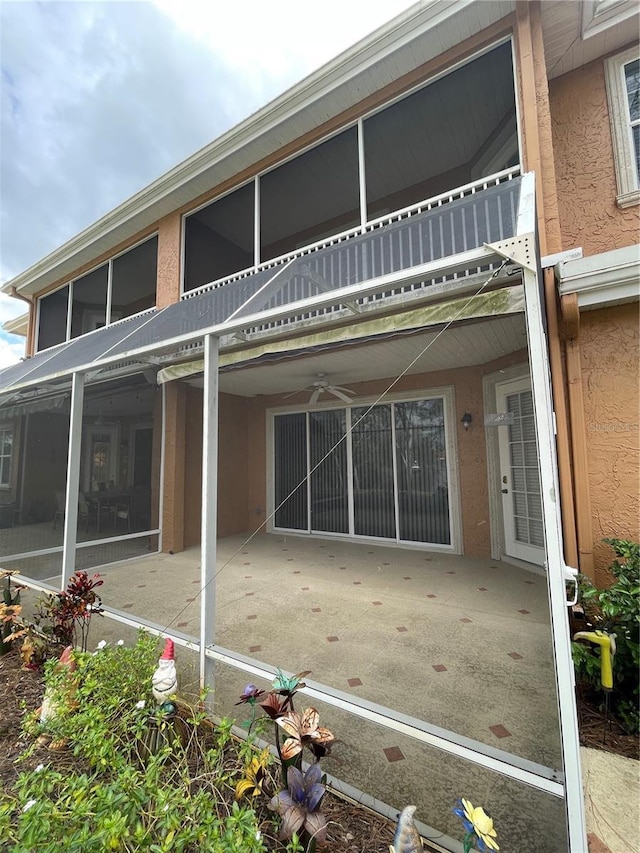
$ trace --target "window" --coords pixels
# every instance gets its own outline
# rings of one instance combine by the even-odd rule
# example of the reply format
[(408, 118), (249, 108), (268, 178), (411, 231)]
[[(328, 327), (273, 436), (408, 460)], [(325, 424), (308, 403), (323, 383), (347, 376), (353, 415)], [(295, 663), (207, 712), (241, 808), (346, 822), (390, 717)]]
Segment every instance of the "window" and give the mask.
[(605, 73), (609, 103), (613, 148), (617, 185), (617, 204), (623, 208), (640, 203), (640, 51), (635, 47), (605, 61)]
[(156, 299), (157, 258), (157, 236), (153, 236), (76, 279), (63, 287), (38, 299), (38, 330), (37, 351), (43, 350), (154, 307)]
[(0, 488), (7, 488), (10, 486), (11, 474), (11, 467), (13, 444), (13, 429), (9, 427), (0, 427)]
[[(382, 104), (353, 124), (256, 176), (255, 180), (184, 216), (183, 290), (185, 294), (270, 261), (293, 254), (331, 237), (357, 231), (362, 225), (419, 202), (517, 166), (520, 160), (511, 40), (507, 40), (425, 82), (391, 102)], [(360, 259), (354, 257), (344, 275), (355, 284)], [(318, 273), (323, 278), (329, 274), (328, 269)]]

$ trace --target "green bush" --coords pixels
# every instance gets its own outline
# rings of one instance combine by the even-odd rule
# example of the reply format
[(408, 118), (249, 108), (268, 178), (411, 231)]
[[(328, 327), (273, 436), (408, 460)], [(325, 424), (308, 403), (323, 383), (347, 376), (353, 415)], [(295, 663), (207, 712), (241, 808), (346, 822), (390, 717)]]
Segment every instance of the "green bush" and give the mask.
[[(55, 661), (47, 666), (44, 682), (53, 693), (58, 713), (46, 727), (48, 736), (66, 739), (77, 760), (73, 767), (63, 773), (46, 763), (20, 775), (14, 791), (0, 798), (0, 836), (8, 853), (73, 853), (102, 853), (108, 851), (147, 851), (151, 853), (189, 853), (205, 850), (215, 853), (257, 853), (265, 850), (254, 811), (233, 801), (239, 760), (229, 756), (231, 723), (222, 723), (217, 729), (205, 728), (202, 717), (193, 715), (176, 730), (176, 720), (156, 709), (150, 692), (151, 676), (157, 664), (156, 640), (141, 634), (135, 647), (105, 646), (92, 654), (77, 652), (76, 687), (69, 691), (69, 675), (56, 668)], [(153, 749), (145, 749), (150, 731), (156, 732)]]
[[(614, 687), (611, 696), (612, 710), (630, 732), (637, 733), (640, 728), (640, 715), (638, 709), (640, 654), (640, 547), (636, 543), (618, 539), (604, 539), (612, 548), (616, 557), (609, 568), (616, 581), (607, 589), (599, 590), (583, 575), (580, 579), (580, 595), (588, 620), (594, 628), (615, 635), (616, 651), (613, 666)], [(600, 650), (580, 643), (572, 643), (573, 659), (578, 679), (588, 684), (596, 691), (602, 692), (600, 681)]]

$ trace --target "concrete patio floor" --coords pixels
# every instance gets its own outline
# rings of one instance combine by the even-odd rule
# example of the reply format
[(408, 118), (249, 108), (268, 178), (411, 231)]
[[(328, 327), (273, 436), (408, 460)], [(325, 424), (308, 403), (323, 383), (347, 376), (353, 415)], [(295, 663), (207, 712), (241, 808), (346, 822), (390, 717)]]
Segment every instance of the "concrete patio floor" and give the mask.
[[(535, 761), (558, 767), (559, 748), (545, 579), (541, 574), (496, 561), (458, 557), (419, 550), (288, 536), (258, 535), (245, 545), (245, 536), (219, 540), (216, 586), (217, 645), (289, 671), (312, 669), (309, 679)], [(461, 837), (460, 826), (450, 809), (459, 795), (485, 806), (495, 819), (502, 850), (532, 849), (543, 853), (561, 853), (565, 850), (563, 805), (561, 801), (327, 704), (300, 695), (297, 707), (314, 704), (337, 739), (332, 754), (322, 761), (327, 773), (395, 809), (415, 802), (420, 824), (439, 828), (428, 833), (434, 841)], [(100, 568), (105, 582), (100, 590), (107, 605), (198, 638), (200, 611), (200, 548), (177, 554), (156, 554)], [(605, 848), (590, 836), (590, 851), (628, 853), (637, 850), (639, 764), (607, 753), (583, 750), (587, 830), (607, 842)], [(241, 721), (248, 709), (234, 704), (248, 680), (267, 690), (270, 685), (224, 664), (215, 663), (214, 711)], [(134, 642), (135, 631), (107, 618), (92, 624), (90, 645), (100, 640)], [(181, 692), (198, 692), (197, 656), (185, 649), (177, 649)], [(24, 562), (22, 572), (46, 571), (46, 564)]]
[[(505, 563), (409, 549), (281, 535), (258, 535), (247, 544), (242, 536), (219, 541), (216, 586), (216, 645), (289, 671), (312, 670), (312, 680), (549, 767), (561, 766), (546, 582), (542, 575)], [(532, 832), (540, 836), (534, 848), (542, 853), (560, 853), (565, 849), (563, 807), (561, 801), (395, 732), (313, 699), (323, 723), (339, 740), (324, 765), (327, 772), (397, 809), (409, 802), (417, 803), (420, 822), (459, 838), (459, 826), (450, 809), (459, 795), (484, 804), (503, 827), (503, 849), (523, 849)], [(158, 554), (101, 569), (105, 582), (100, 591), (106, 605), (198, 638), (200, 606), (200, 549), (196, 548), (177, 554)], [(215, 664), (215, 711), (243, 720), (246, 708), (234, 704), (248, 680), (268, 690), (268, 684), (224, 664)], [(197, 662), (193, 653), (180, 649), (183, 687), (196, 684)], [(120, 625), (102, 620), (95, 625), (94, 640), (133, 636)]]

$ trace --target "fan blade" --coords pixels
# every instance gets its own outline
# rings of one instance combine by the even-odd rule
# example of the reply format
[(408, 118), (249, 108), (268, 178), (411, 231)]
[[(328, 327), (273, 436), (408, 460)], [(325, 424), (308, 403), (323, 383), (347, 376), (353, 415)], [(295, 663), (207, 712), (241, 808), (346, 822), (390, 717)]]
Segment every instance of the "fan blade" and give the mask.
[(312, 394), (309, 402), (313, 404), (317, 402), (319, 398), (319, 397), (324, 389), (320, 388), (317, 388)]
[(283, 396), (282, 399), (287, 399), (296, 395), (299, 394), (303, 393), (305, 389), (300, 389)]
[(351, 389), (341, 386), (330, 386), (336, 390), (338, 390), (350, 395), (355, 395), (355, 391)]
[(347, 403), (351, 403), (352, 401), (350, 397), (343, 393), (334, 386), (330, 386), (327, 390), (339, 399)]

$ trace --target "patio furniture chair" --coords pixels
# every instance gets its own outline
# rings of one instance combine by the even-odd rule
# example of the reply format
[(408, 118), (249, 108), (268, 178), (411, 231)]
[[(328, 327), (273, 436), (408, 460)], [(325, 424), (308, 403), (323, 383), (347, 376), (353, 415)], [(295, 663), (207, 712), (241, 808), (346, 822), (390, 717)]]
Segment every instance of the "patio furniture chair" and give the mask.
[(131, 532), (132, 528), (137, 529), (144, 529), (150, 518), (150, 493), (148, 488), (144, 486), (134, 486), (130, 495), (122, 499), (115, 504), (113, 508), (113, 514), (114, 528), (116, 530), (119, 520), (125, 521), (127, 525), (127, 531)]
[(88, 531), (91, 524), (99, 528), (103, 521), (108, 521), (110, 517), (110, 507), (97, 501), (90, 499), (83, 493), (79, 493), (78, 498), (78, 511), (79, 519), (86, 523), (85, 531)]
[(64, 491), (60, 490), (54, 492), (56, 504), (56, 508), (53, 521), (53, 529), (56, 529), (58, 521), (64, 521), (66, 496)]

